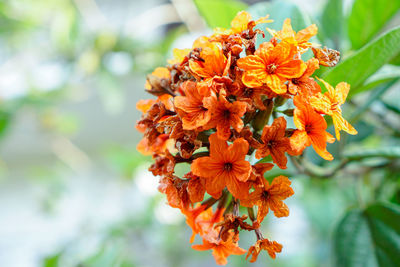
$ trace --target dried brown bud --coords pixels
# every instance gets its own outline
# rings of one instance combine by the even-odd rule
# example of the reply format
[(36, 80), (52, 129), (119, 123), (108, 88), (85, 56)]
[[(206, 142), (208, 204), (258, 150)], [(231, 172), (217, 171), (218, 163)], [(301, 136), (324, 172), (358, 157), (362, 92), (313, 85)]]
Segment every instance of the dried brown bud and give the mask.
[(336, 50), (325, 47), (323, 49), (319, 48), (316, 48), (312, 47), (312, 50), (314, 54), (315, 58), (317, 58), (319, 61), (320, 65), (328, 67), (331, 67), (336, 66), (340, 59), (340, 52)]

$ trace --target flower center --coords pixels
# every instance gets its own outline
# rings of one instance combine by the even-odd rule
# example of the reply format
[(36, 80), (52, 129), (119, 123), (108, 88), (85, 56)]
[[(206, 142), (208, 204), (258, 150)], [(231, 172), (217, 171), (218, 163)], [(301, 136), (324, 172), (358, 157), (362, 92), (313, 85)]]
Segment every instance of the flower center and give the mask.
[(227, 109), (223, 111), (223, 117), (226, 119), (230, 118), (230, 111)]
[(267, 143), (268, 147), (274, 147), (275, 146), (277, 142), (275, 140), (271, 140)]
[(273, 62), (272, 64), (270, 64), (266, 67), (266, 71), (270, 74), (274, 74), (277, 68), (277, 64), (276, 66)]
[(247, 88), (244, 90), (244, 94), (242, 94), (246, 97), (251, 97), (253, 93), (253, 89), (251, 88)]
[(206, 111), (209, 110), (202, 105), (200, 105), (199, 108), (201, 111)]
[(332, 111), (336, 111), (341, 112), (341, 110), (340, 106), (338, 102), (334, 102), (333, 104), (332, 102), (331, 109)]
[(227, 171), (231, 171), (233, 166), (232, 163), (228, 162), (224, 164), (224, 170)]
[(305, 126), (305, 130), (308, 134), (309, 133), (312, 131), (312, 125), (310, 124), (306, 124)]

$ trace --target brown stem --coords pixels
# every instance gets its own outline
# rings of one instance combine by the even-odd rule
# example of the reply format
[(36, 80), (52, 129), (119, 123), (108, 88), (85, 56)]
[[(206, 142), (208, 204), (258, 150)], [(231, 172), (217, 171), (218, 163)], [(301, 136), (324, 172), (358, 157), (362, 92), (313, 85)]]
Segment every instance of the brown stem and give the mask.
[(186, 159), (181, 157), (179, 154), (174, 157), (175, 159), (175, 163), (181, 163), (185, 162), (190, 163), (195, 159), (206, 156), (209, 156), (209, 152), (208, 151), (204, 151), (202, 152), (198, 152), (192, 155), (191, 157)]
[(257, 240), (261, 240), (264, 239), (262, 234), (259, 228), (257, 228), (256, 230), (255, 228), (255, 233), (257, 237)]
[(234, 198), (233, 201), (233, 212), (232, 212), (234, 216), (239, 216), (239, 200)]

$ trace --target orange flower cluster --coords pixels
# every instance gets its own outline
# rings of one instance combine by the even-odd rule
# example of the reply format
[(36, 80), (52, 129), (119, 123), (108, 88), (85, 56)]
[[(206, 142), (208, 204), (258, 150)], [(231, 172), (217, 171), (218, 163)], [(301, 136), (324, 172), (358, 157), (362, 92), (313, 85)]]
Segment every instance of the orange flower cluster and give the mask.
[[(326, 131), (327, 127), (324, 115), (332, 117), (337, 139), (340, 139), (340, 130), (356, 135), (356, 130), (342, 117), (340, 106), (344, 103), (350, 86), (342, 81), (335, 88), (320, 79), (327, 91), (322, 94), (320, 84), (311, 76), (320, 65), (333, 66), (339, 61), (339, 52), (327, 48), (321, 49), (308, 41), (317, 33), (317, 27), (312, 25), (296, 33), (291, 26), (290, 19), (285, 20), (282, 31), (267, 29), (272, 38), (256, 47), (257, 35), (266, 35), (263, 31), (254, 28), (258, 24), (271, 22), (267, 16), (254, 21), (248, 13), (243, 11), (238, 13), (231, 24), (231, 29), (216, 29), (212, 36), (198, 38), (191, 49), (174, 49), (174, 57), (167, 67), (156, 69), (147, 79), (146, 90), (158, 98), (138, 101), (137, 108), (144, 113), (136, 128), (143, 133), (144, 137), (137, 147), (140, 152), (153, 156), (154, 162), (149, 171), (161, 177), (159, 191), (166, 194), (169, 205), (181, 210), (193, 232), (191, 243), (198, 234), (204, 243), (191, 246), (197, 250), (211, 250), (218, 264), (226, 264), (228, 255), (243, 255), (246, 251), (238, 246), (239, 230), (255, 231), (257, 242), (249, 248), (247, 255), (253, 263), (263, 249), (273, 258), (282, 250), (282, 244), (263, 238), (259, 226), (271, 209), (276, 217), (289, 216), (289, 209), (283, 201), (294, 194), (290, 180), (280, 175), (269, 182), (264, 178), (264, 174), (275, 166), (284, 170), (287, 165), (287, 155), (299, 156), (310, 145), (323, 159), (332, 160), (332, 156), (326, 149), (327, 143), (333, 143), (335, 138)], [(176, 164), (189, 164), (191, 170), (182, 177), (176, 176), (175, 169)], [(315, 56), (303, 62), (302, 56), (311, 47)], [(292, 98), (294, 109), (282, 110), (283, 104)], [(254, 158), (261, 159), (270, 156), (273, 163), (257, 162), (253, 164)], [(287, 120), (292, 116), (295, 128), (287, 128)], [(249, 215), (240, 215), (240, 207), (246, 207)]]

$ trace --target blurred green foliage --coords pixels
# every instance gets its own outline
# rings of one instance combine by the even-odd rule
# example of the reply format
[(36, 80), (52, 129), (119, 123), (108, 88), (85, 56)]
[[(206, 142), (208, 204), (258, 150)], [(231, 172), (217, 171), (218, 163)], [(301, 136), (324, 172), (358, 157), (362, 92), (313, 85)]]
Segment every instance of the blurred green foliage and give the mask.
[[(274, 261), (261, 254), (257, 266), (309, 266), (400, 266), (400, 260), (400, 96), (399, 92), (400, 56), (399, 1), (356, 0), (346, 11), (342, 0), (328, 0), (318, 14), (306, 14), (296, 1), (268, 1), (249, 6), (239, 1), (220, 0), (216, 1), (194, 0), (199, 12), (210, 27), (227, 27), (238, 10), (246, 9), (256, 18), (269, 14), (274, 23), (258, 26), (279, 29), (286, 17), (291, 18), (294, 29), (299, 30), (314, 22), (319, 28), (319, 34), (313, 41), (341, 51), (341, 63), (331, 70), (323, 68), (317, 74), (335, 85), (341, 81), (349, 82), (352, 87), (344, 113), (360, 133), (356, 136), (343, 136), (343, 140), (327, 147), (335, 157), (334, 162), (324, 162), (310, 149), (302, 160), (301, 169), (292, 164), (287, 170), (274, 169), (266, 174), (267, 180), (281, 174), (294, 179), (300, 189), (295, 196), (304, 211), (310, 226), (311, 251), (301, 250), (302, 242), (297, 244), (300, 252), (291, 257), (279, 257)], [(78, 95), (97, 89), (107, 110), (114, 112), (124, 103), (120, 88), (125, 78), (137, 75), (143, 77), (155, 67), (164, 64), (175, 40), (189, 32), (183, 22), (173, 25), (163, 25), (161, 33), (154, 39), (138, 38), (114, 27), (88, 27), (88, 20), (76, 4), (80, 1), (58, 0), (34, 0), (17, 1), (8, 0), (0, 2), (0, 58), (2, 62), (14, 61), (27, 54), (33, 55), (37, 66), (48, 63), (59, 65), (62, 78), (55, 84), (34, 83), (35, 69), (28, 65), (30, 71), (21, 75), (27, 85), (23, 93), (0, 99), (0, 137), (3, 141), (19, 111), (26, 108), (37, 116), (44, 129), (57, 137), (68, 138), (79, 132), (83, 122), (74, 113), (59, 109), (59, 104), (71, 101)], [(43, 259), (43, 266), (143, 266), (141, 254), (151, 255), (146, 264), (163, 262), (165, 266), (186, 266), (197, 261), (199, 267), (214, 261), (197, 252), (193, 252), (188, 245), (190, 231), (180, 223), (160, 226), (160, 219), (155, 218), (158, 206), (166, 207), (161, 194), (144, 198), (139, 204), (142, 210), (126, 215), (126, 219), (96, 233), (98, 240), (90, 255), (80, 255), (76, 247), (94, 233), (84, 233), (61, 250)], [(150, 160), (137, 154), (134, 146), (114, 143), (103, 149), (101, 160), (114, 171), (129, 188), (133, 174)], [(55, 198), (60, 196), (62, 188), (54, 166), (47, 165), (48, 169), (36, 168), (31, 178), (42, 184), (50, 180), (46, 186), (47, 194)], [(230, 263), (234, 266), (247, 266), (242, 257), (233, 257)], [(116, 57), (126, 63), (121, 70), (112, 64)], [(134, 109), (134, 100), (128, 100), (129, 107)], [(28, 45), (35, 40), (41, 40), (37, 45)], [(50, 200), (44, 204), (51, 210)], [(259, 43), (271, 37), (259, 38)]]

